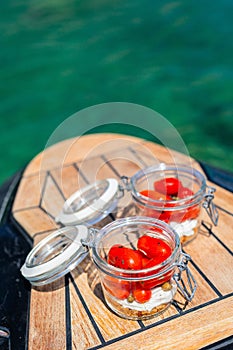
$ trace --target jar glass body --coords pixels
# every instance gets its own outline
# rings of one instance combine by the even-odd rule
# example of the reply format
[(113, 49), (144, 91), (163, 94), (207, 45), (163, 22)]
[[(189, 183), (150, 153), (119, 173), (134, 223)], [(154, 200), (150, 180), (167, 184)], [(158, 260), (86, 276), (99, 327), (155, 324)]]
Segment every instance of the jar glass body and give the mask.
[[(164, 221), (172, 227), (178, 234), (183, 245), (195, 238), (198, 232), (200, 224), (202, 205), (206, 189), (206, 184), (205, 177), (199, 172), (194, 169), (183, 166), (178, 167), (166, 165), (163, 165), (158, 168), (152, 167), (139, 172), (131, 178), (132, 194), (134, 202), (136, 206), (138, 215), (146, 216)], [(169, 180), (170, 179), (174, 179), (179, 181), (178, 193), (173, 196), (162, 193), (164, 189), (159, 193), (156, 189), (156, 184)], [(148, 192), (150, 197), (146, 196)]]
[[(98, 270), (105, 299), (109, 307), (116, 313), (124, 318), (137, 320), (148, 319), (157, 315), (165, 310), (171, 303), (177, 291), (177, 286), (173, 278), (176, 271), (176, 267), (179, 263), (181, 258), (181, 250), (179, 236), (166, 223), (159, 221), (151, 220), (151, 218), (131, 217), (132, 218), (118, 220), (108, 225), (101, 229), (96, 238), (92, 251), (92, 256), (95, 264)], [(158, 238), (166, 242), (171, 249), (171, 255), (161, 263), (152, 267), (138, 270), (126, 270), (113, 266), (108, 263), (108, 254), (111, 247), (117, 244), (133, 249), (137, 249), (137, 243), (139, 238), (145, 235)]]
[[(196, 282), (187, 266), (190, 256), (182, 252), (178, 234), (166, 223), (146, 217), (129, 217), (125, 219), (119, 219), (104, 227), (100, 231), (81, 225), (74, 227), (66, 227), (55, 231), (37, 244), (28, 255), (24, 264), (21, 269), (23, 276), (34, 285), (39, 286), (53, 282), (75, 268), (91, 251), (93, 260), (98, 270), (106, 302), (113, 311), (124, 318), (137, 320), (150, 318), (164, 311), (172, 302), (178, 290), (185, 300), (185, 305), (192, 300), (196, 290)], [(110, 258), (112, 249), (116, 251), (114, 257), (119, 263), (115, 264)], [(140, 245), (143, 241), (144, 246)]]

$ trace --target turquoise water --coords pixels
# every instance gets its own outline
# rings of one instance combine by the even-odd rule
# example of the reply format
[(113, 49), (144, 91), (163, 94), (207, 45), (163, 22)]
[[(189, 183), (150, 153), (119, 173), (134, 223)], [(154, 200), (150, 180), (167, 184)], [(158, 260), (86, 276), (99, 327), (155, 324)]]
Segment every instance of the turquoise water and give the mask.
[[(158, 111), (175, 126), (186, 144), (191, 156), (227, 170), (233, 170), (233, 58), (233, 31), (232, 22), (233, 0), (211, 1), (118, 0), (91, 0), (87, 1), (67, 0), (8, 0), (1, 3), (0, 20), (0, 82), (1, 161), (0, 166), (0, 183), (21, 168), (44, 148), (47, 140), (56, 127), (69, 116), (83, 108), (102, 103), (116, 101), (129, 102), (143, 105)], [(116, 130), (110, 125), (107, 131), (132, 132), (128, 129), (120, 127)], [(142, 136), (139, 130), (136, 136)]]

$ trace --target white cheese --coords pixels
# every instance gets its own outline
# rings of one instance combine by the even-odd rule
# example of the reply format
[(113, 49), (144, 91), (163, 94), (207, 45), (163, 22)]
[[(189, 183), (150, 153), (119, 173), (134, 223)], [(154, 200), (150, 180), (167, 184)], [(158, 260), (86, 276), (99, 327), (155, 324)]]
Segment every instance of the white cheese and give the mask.
[(170, 222), (169, 225), (178, 233), (179, 237), (186, 236), (191, 236), (195, 234), (194, 228), (197, 226), (198, 222), (196, 219), (194, 220), (187, 220), (183, 222), (179, 223), (175, 222)]
[(152, 295), (149, 301), (144, 303), (139, 303), (135, 301), (131, 302), (128, 302), (127, 299), (121, 300), (114, 298), (119, 304), (125, 308), (141, 311), (150, 311), (154, 308), (162, 304), (165, 304), (170, 302), (173, 298), (176, 292), (177, 288), (176, 284), (173, 281), (172, 285), (172, 289), (167, 291), (165, 291), (160, 287), (154, 288), (152, 291)]

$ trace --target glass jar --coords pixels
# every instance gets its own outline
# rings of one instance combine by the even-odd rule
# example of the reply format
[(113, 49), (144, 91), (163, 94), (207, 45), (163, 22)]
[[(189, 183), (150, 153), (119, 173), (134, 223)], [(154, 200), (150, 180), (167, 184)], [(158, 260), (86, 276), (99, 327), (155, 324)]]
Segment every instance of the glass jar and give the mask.
[[(166, 310), (173, 301), (178, 289), (188, 303), (193, 298), (196, 290), (196, 282), (187, 266), (190, 256), (182, 252), (178, 234), (166, 223), (146, 217), (130, 217), (125, 219), (118, 219), (99, 230), (94, 229), (83, 225), (66, 227), (56, 231), (40, 242), (29, 254), (21, 270), (22, 274), (34, 285), (45, 285), (59, 278), (75, 268), (87, 255), (90, 250), (92, 251), (92, 258), (99, 274), (105, 299), (110, 309), (123, 318), (135, 320), (141, 320), (151, 318)], [(146, 267), (138, 266), (134, 269), (124, 268), (114, 265), (110, 260), (111, 248), (116, 247), (120, 249), (124, 248), (128, 253), (124, 257), (124, 264), (127, 258), (131, 259), (129, 254), (138, 254), (145, 259), (145, 253), (139, 250), (138, 243), (141, 237), (148, 239), (156, 239), (164, 244), (170, 252), (165, 258)], [(151, 261), (149, 254), (146, 258)]]
[[(76, 192), (69, 198), (65, 202), (61, 212), (55, 220), (65, 225), (75, 225), (83, 223), (86, 225), (92, 225), (101, 220), (113, 211), (117, 209), (119, 202), (126, 192), (130, 192), (135, 208), (135, 213), (129, 216), (136, 215), (146, 216), (161, 220), (169, 224), (176, 230), (180, 237), (181, 243), (184, 244), (195, 238), (199, 230), (201, 209), (205, 208), (213, 223), (217, 226), (218, 218), (218, 213), (213, 201), (215, 188), (207, 186), (205, 177), (200, 172), (193, 168), (182, 165), (176, 166), (162, 163), (158, 166), (152, 166), (139, 171), (134, 176), (130, 178), (122, 176), (119, 182), (115, 179), (108, 179), (100, 180), (93, 184), (83, 188)], [(176, 189), (172, 193), (170, 188), (166, 193), (167, 188), (163, 184), (169, 180), (176, 181)]]
[(207, 186), (205, 178), (200, 172), (193, 168), (180, 165), (179, 167), (162, 164), (158, 168), (151, 167), (138, 172), (131, 179), (131, 188), (133, 198), (138, 209), (139, 215), (147, 216), (161, 220), (169, 224), (179, 234), (181, 242), (183, 245), (195, 238), (198, 232), (200, 224), (201, 212), (202, 207), (205, 208), (213, 223), (217, 226), (218, 217), (218, 213), (216, 208), (212, 201), (214, 197), (215, 188)]

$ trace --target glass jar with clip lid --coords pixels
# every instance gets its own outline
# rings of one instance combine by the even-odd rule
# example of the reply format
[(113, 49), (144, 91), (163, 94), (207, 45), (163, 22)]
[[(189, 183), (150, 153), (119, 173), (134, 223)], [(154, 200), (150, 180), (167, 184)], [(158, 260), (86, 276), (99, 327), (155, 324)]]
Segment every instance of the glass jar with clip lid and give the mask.
[(73, 269), (91, 252), (92, 259), (98, 271), (105, 299), (110, 309), (123, 318), (135, 320), (149, 319), (159, 314), (168, 308), (173, 302), (178, 291), (187, 303), (193, 299), (196, 289), (196, 282), (188, 266), (190, 256), (182, 252), (179, 235), (165, 222), (147, 217), (129, 217), (116, 220), (99, 230), (83, 225), (63, 227), (54, 232), (37, 244), (28, 255), (24, 264), (21, 269), (23, 276), (30, 281), (32, 285), (39, 286), (48, 284), (60, 278)]

